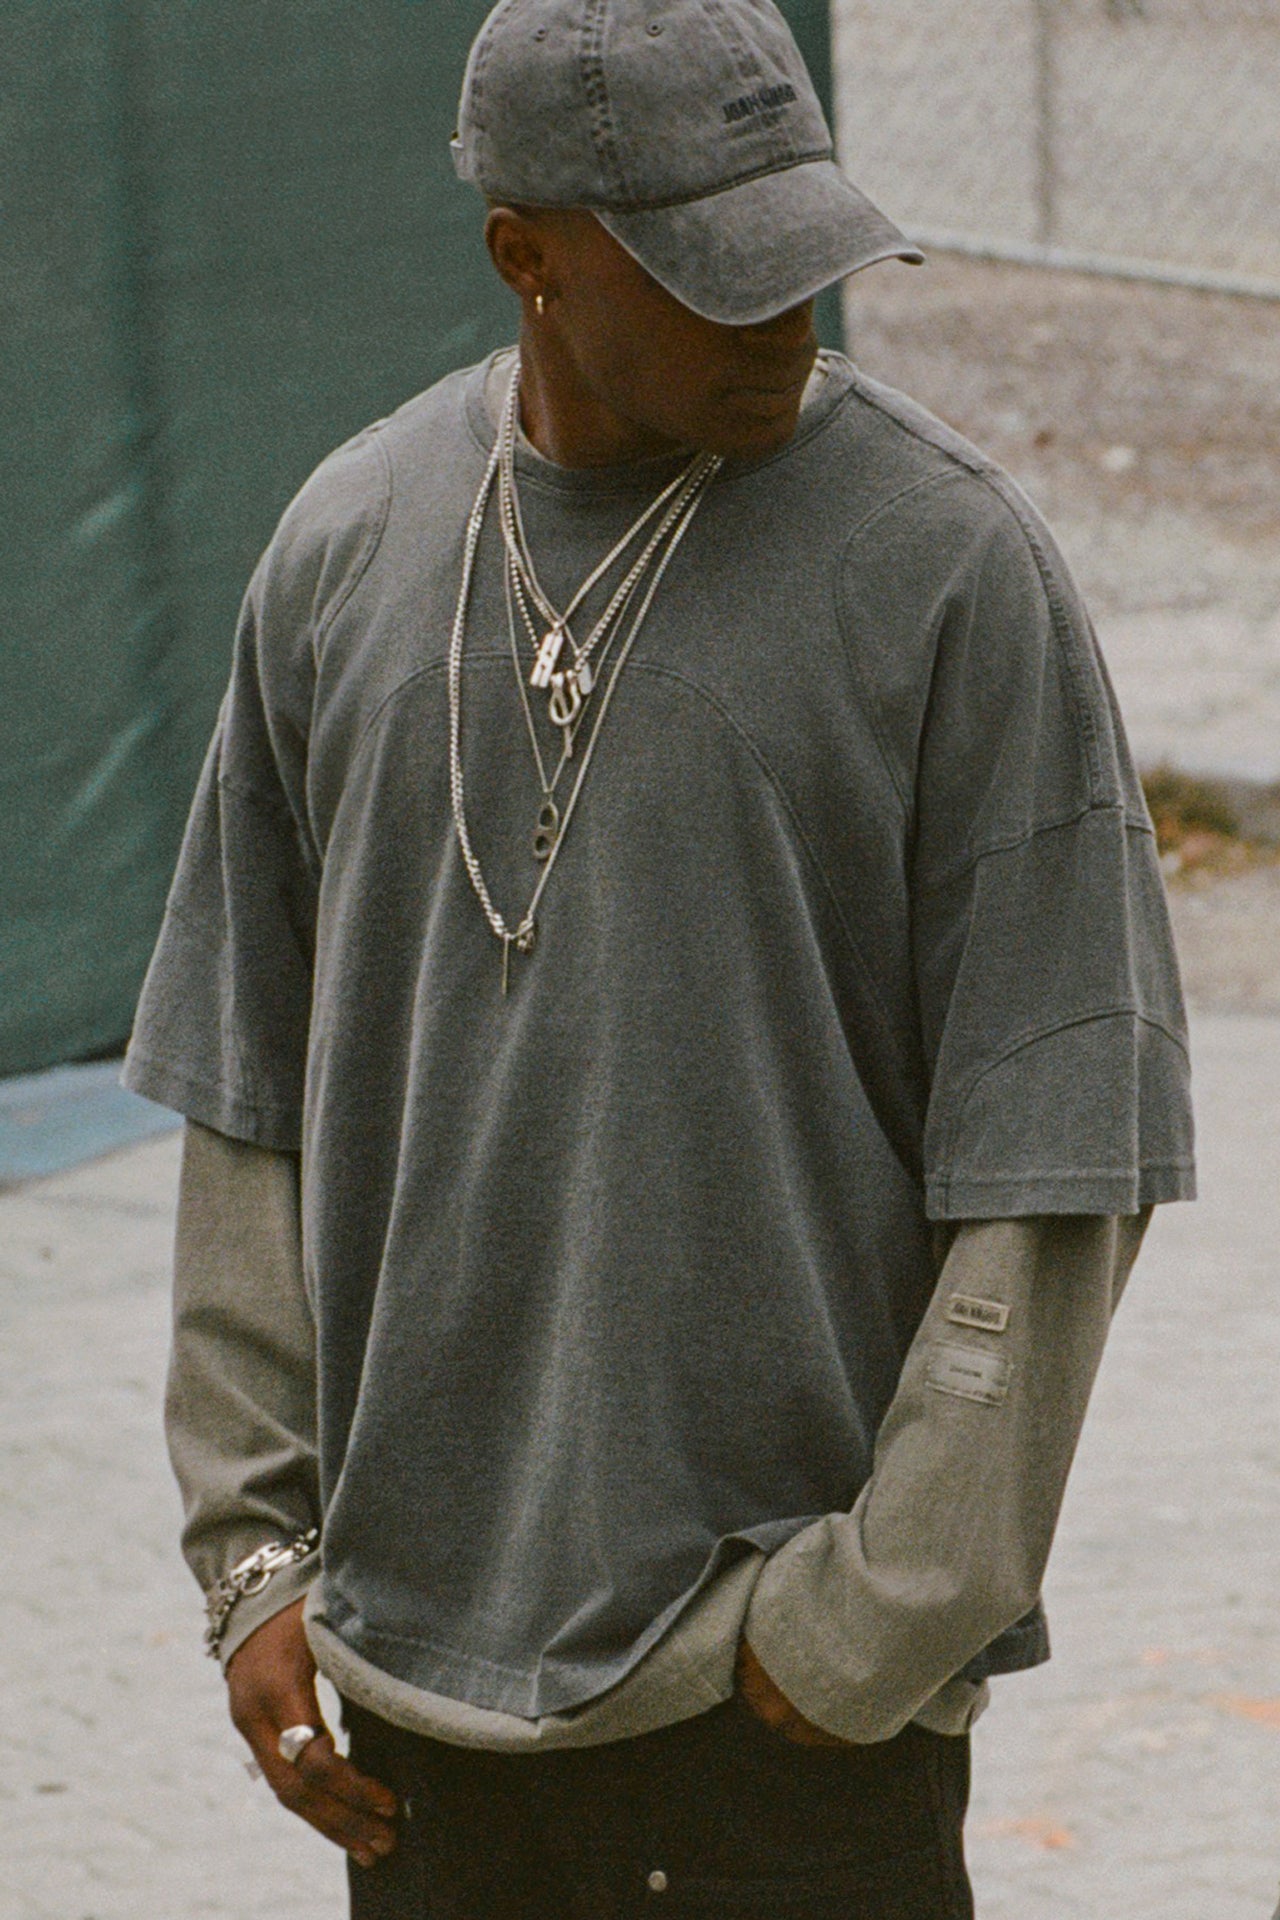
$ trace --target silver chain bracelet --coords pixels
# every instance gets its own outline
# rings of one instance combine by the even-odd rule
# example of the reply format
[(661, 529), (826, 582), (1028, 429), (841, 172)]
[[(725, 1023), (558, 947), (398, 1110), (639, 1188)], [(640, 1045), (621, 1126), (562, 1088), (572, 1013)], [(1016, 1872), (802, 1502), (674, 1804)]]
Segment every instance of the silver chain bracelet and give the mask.
[(208, 1621), (204, 1636), (205, 1650), (210, 1657), (218, 1659), (226, 1625), (239, 1599), (261, 1592), (276, 1572), (305, 1559), (319, 1546), (319, 1528), (313, 1527), (288, 1542), (274, 1541), (267, 1543), (236, 1564), (208, 1593), (205, 1604)]

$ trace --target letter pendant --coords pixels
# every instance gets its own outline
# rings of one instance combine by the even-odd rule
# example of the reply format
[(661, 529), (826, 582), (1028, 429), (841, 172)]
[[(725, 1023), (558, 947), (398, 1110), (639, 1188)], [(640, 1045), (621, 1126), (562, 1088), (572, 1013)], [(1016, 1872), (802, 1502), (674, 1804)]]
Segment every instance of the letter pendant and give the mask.
[(533, 854), (536, 861), (543, 862), (549, 859), (554, 849), (559, 830), (560, 820), (558, 810), (553, 802), (548, 800), (540, 812), (533, 844)]
[(565, 628), (558, 624), (547, 631), (540, 645), (530, 677), (530, 685), (537, 689), (545, 689), (551, 682), (553, 672), (565, 638)]

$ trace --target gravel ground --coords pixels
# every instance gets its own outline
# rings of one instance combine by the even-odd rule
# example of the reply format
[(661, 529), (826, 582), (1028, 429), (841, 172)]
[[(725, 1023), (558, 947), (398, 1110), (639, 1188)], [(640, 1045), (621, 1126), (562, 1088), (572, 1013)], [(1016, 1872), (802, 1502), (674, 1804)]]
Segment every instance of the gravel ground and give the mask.
[(1270, 861), (1239, 873), (1224, 875), (1193, 874), (1173, 881), (1169, 888), (1170, 905), (1187, 996), (1193, 1008), (1241, 1013), (1280, 1013), (1280, 861)]
[(1027, 489), (1055, 528), (1091, 605), (1103, 619), (1167, 609), (1174, 614), (1227, 609), (1246, 619), (1272, 619), (1280, 610), (1280, 310), (1270, 302), (975, 261), (939, 253), (920, 270), (885, 264), (849, 281), (846, 311), (851, 355), (869, 372), (905, 389), (995, 456)]
[[(1219, 744), (1245, 738), (1249, 714), (1268, 731), (1280, 665), (1280, 313), (1275, 303), (936, 255), (922, 271), (883, 265), (849, 282), (846, 309), (851, 354), (867, 371), (904, 389), (989, 451), (1026, 487), (1054, 528), (1100, 624), (1139, 755), (1149, 741), (1185, 765), (1196, 753), (1187, 713), (1193, 701), (1235, 701), (1246, 730), (1215, 735)], [(1196, 1008), (1244, 1012), (1280, 1011), (1280, 863), (1261, 858), (1240, 872), (1190, 871), (1171, 877), (1170, 902), (1189, 998)], [(1168, 638), (1168, 672), (1161, 671), (1161, 636)]]

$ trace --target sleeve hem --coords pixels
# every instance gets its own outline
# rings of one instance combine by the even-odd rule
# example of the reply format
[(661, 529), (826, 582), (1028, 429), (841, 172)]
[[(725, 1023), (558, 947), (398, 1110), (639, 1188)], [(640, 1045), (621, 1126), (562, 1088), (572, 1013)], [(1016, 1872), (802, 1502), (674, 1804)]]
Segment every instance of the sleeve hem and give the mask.
[(974, 1683), (961, 1673), (948, 1681), (918, 1709), (911, 1723), (946, 1737), (960, 1737), (967, 1734), (990, 1702), (990, 1686), (986, 1679)]
[(278, 1613), (285, 1610), (306, 1594), (317, 1577), (320, 1569), (320, 1555), (314, 1552), (308, 1559), (281, 1569), (260, 1593), (241, 1598), (232, 1610), (218, 1650), (220, 1666), (224, 1674), (233, 1655), (257, 1630)]
[(933, 1222), (1054, 1215), (1087, 1215), (1134, 1214), (1149, 1206), (1196, 1199), (1195, 1173), (1191, 1162), (1156, 1163), (1136, 1169), (1084, 1171), (989, 1177), (934, 1173), (926, 1181), (926, 1215)]
[(265, 1109), (250, 1102), (225, 1085), (204, 1081), (130, 1046), (119, 1078), (126, 1088), (229, 1137), (276, 1150), (298, 1152), (301, 1142), (301, 1112), (296, 1109)]

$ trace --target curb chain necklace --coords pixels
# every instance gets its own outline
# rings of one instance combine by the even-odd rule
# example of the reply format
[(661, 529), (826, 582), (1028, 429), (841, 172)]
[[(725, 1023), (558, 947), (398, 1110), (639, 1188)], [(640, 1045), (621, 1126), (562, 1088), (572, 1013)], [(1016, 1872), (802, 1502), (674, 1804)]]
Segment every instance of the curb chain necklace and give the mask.
[[(464, 864), (491, 931), (502, 944), (502, 991), (507, 994), (511, 947), (528, 956), (536, 947), (536, 913), (577, 805), (616, 685), (665, 573), (722, 458), (699, 453), (654, 500), (581, 585), (562, 614), (557, 612), (539, 584), (524, 534), (514, 476), (514, 452), (520, 366), (517, 355), (498, 433), (467, 523), (460, 585), (448, 657), (450, 791), (454, 820)], [(511, 638), (521, 695), (544, 797), (533, 850), (543, 867), (522, 918), (512, 928), (493, 904), (467, 826), (461, 746), (461, 674), (467, 612), (485, 513), (497, 480)], [(513, 597), (536, 649), (528, 684), (549, 694), (549, 714), (564, 736), (560, 763), (548, 782), (520, 665), (515, 623), (510, 611)], [(580, 648), (567, 624), (590, 592), (660, 513), (661, 521)], [(585, 704), (599, 683), (599, 669), (638, 595), (639, 602), (600, 699), (562, 814), (552, 797), (585, 716)], [(573, 656), (572, 668), (560, 672), (556, 664), (566, 641)], [(540, 639), (529, 608), (530, 600), (549, 625)]]

